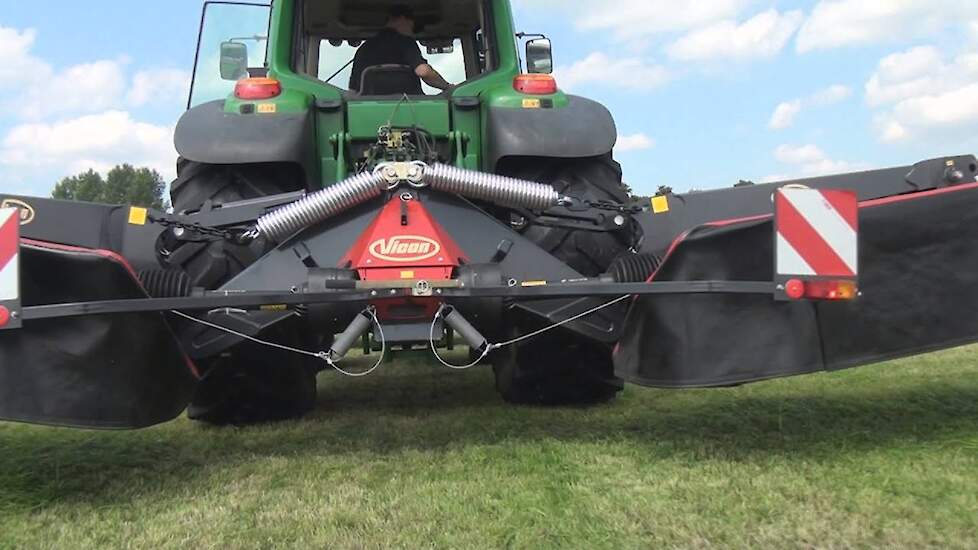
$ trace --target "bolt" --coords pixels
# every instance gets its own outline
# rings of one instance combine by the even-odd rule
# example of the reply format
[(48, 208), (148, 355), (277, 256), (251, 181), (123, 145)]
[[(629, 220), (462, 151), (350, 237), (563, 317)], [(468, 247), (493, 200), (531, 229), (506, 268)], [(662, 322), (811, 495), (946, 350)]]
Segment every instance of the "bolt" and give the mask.
[(374, 297), (378, 296), (378, 292), (376, 291), (371, 291), (371, 296)]
[(390, 293), (392, 296), (397, 294), (397, 290), (396, 289), (392, 289), (391, 288)]
[(417, 166), (412, 166), (409, 170), (409, 175), (412, 177), (416, 177), (421, 174), (420, 173), (420, 168)]
[(624, 226), (626, 221), (623, 215), (617, 215), (614, 219), (614, 224), (619, 227), (620, 227)]
[(392, 166), (385, 168), (385, 175), (390, 178), (396, 178), (397, 176), (397, 170)]
[(175, 227), (172, 231), (175, 237), (179, 238), (183, 237), (185, 233), (185, 229), (184, 229), (180, 227)]

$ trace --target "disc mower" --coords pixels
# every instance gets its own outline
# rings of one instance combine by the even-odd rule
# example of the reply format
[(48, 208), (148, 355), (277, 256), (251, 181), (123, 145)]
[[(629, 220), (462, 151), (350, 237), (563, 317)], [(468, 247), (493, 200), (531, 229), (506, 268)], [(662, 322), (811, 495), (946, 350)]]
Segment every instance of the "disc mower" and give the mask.
[[(510, 403), (539, 405), (597, 403), (614, 398), (626, 382), (664, 388), (715, 387), (863, 365), (977, 341), (978, 163), (974, 156), (950, 156), (901, 167), (803, 180), (640, 198), (629, 195), (612, 156), (617, 130), (609, 112), (598, 103), (560, 91), (552, 75), (551, 43), (543, 36), (516, 33), (508, 0), (413, 0), (417, 39), (436, 65), (464, 80), (440, 95), (405, 95), (394, 88), (404, 65), (370, 67), (355, 88), (337, 81), (358, 47), (385, 26), (389, 3), (346, 0), (276, 0), (271, 6), (206, 3), (190, 104), (176, 129), (178, 169), (169, 212), (0, 194), (0, 419), (91, 428), (140, 428), (167, 421), (186, 411), (194, 419), (218, 424), (259, 422), (299, 417), (315, 406), (317, 374), (325, 370), (362, 377), (344, 361), (354, 349), (376, 359), (421, 348), (450, 368), (492, 366), (499, 394)], [(444, 351), (459, 345), (470, 349), (468, 365), (446, 361)]]

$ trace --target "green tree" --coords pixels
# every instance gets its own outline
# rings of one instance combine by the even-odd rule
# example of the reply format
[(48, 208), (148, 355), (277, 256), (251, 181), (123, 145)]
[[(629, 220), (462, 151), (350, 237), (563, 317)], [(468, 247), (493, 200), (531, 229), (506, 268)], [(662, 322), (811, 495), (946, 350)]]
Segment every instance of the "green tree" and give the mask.
[(99, 173), (92, 170), (73, 176), (62, 179), (55, 187), (51, 196), (56, 199), (81, 201), (108, 204), (117, 204), (147, 207), (157, 209), (164, 209), (169, 205), (166, 196), (166, 183), (156, 171), (148, 168), (136, 168), (128, 163), (114, 167), (104, 179)]

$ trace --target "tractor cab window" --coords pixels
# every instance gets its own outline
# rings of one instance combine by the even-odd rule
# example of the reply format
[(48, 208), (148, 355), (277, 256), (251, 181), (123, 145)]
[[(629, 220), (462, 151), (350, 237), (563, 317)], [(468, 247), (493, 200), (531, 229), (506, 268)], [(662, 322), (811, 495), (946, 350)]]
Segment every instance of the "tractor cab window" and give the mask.
[[(358, 47), (362, 44), (361, 40), (322, 39), (320, 42), (317, 79), (348, 91), (353, 67), (353, 61)], [(429, 63), (445, 78), (450, 82), (459, 83), (467, 79), (466, 65), (462, 39), (455, 38), (421, 43), (421, 51)], [(423, 83), (423, 92), (428, 95), (438, 95), (440, 91)]]
[[(296, 0), (301, 7), (297, 16), (297, 25), (305, 31), (297, 39), (294, 61), (294, 69), (345, 91), (351, 90), (350, 79), (357, 50), (362, 44), (384, 30), (388, 20), (390, 3), (355, 0)], [(450, 83), (459, 84), (492, 70), (492, 60), (484, 30), (491, 18), (490, 2), (482, 0), (405, 0), (415, 15), (416, 27), (412, 38), (418, 42), (423, 57)], [(436, 96), (441, 91), (423, 84), (423, 93)]]
[(225, 98), (232, 93), (237, 80), (263, 72), (266, 66), (266, 54), (271, 6), (256, 4), (230, 4), (215, 2), (205, 3), (195, 65), (193, 83), (188, 106), (192, 107), (206, 102)]

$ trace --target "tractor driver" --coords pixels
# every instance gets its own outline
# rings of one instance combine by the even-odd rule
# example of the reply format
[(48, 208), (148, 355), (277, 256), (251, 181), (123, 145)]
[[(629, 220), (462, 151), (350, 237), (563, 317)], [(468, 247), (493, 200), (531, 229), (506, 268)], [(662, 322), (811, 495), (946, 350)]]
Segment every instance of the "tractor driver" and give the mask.
[(415, 17), (412, 9), (405, 5), (395, 5), (390, 10), (386, 28), (376, 36), (364, 42), (356, 53), (349, 88), (355, 91), (360, 91), (362, 75), (368, 67), (391, 64), (409, 66), (416, 76), (405, 75), (404, 89), (398, 91), (410, 95), (423, 95), (421, 80), (430, 86), (444, 91), (453, 87), (423, 57), (418, 43), (412, 38), (415, 27)]

